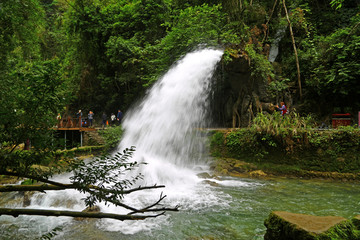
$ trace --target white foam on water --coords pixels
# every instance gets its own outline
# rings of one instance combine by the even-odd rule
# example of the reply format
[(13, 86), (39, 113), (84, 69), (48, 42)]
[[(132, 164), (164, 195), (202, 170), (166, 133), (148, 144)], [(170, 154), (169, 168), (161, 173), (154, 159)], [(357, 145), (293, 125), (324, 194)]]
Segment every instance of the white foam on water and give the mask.
[[(208, 184), (204, 184), (202, 179), (197, 177), (198, 171), (194, 170), (203, 161), (201, 153), (204, 143), (196, 129), (206, 126), (209, 119), (207, 114), (209, 94), (211, 90), (211, 81), (216, 65), (220, 60), (223, 52), (219, 50), (205, 49), (188, 54), (174, 65), (150, 90), (142, 102), (130, 112), (127, 113), (123, 123), (124, 135), (117, 151), (132, 146), (137, 147), (132, 160), (139, 162), (146, 162), (146, 165), (141, 165), (138, 170), (144, 177), (140, 185), (165, 185), (166, 188), (130, 194), (129, 199), (129, 204), (142, 206), (156, 202), (162, 190), (167, 196), (164, 201), (164, 205), (171, 207), (180, 204), (182, 209), (193, 210), (206, 208), (213, 205), (226, 204), (212, 189)], [(166, 223), (167, 217), (157, 217), (159, 218), (129, 223), (125, 222), (121, 223), (111, 220), (104, 220), (102, 226), (109, 231), (121, 231), (127, 234), (131, 234), (153, 228)], [(116, 207), (105, 209), (105, 211), (118, 211)]]
[[(155, 189), (135, 192), (125, 196), (123, 200), (125, 204), (140, 208), (156, 203), (162, 193), (167, 196), (162, 202), (162, 206), (169, 207), (174, 207), (179, 204), (181, 211), (192, 210), (199, 210), (216, 205), (226, 206), (230, 200), (222, 193), (214, 191), (212, 187), (197, 176), (200, 171), (199, 166), (205, 165), (201, 152), (203, 152), (205, 139), (200, 136), (197, 129), (206, 126), (208, 119), (207, 111), (209, 94), (211, 90), (211, 81), (216, 65), (220, 61), (223, 51), (211, 49), (205, 49), (190, 53), (176, 63), (149, 91), (141, 103), (126, 114), (123, 122), (124, 134), (118, 148), (120, 152), (127, 147), (136, 146), (136, 151), (130, 161), (147, 162), (129, 174), (141, 173), (144, 177), (138, 184), (142, 186), (165, 185), (165, 188)], [(31, 208), (50, 209), (67, 209), (82, 211), (86, 205), (80, 200), (86, 196), (74, 190), (49, 191), (45, 194), (37, 194), (32, 197)], [(121, 221), (109, 219), (98, 220), (98, 227), (108, 231), (120, 231), (125, 234), (132, 234), (142, 231), (148, 231), (169, 224), (169, 215), (138, 221)], [(120, 214), (127, 214), (128, 210), (110, 205), (100, 204), (101, 211)], [(56, 176), (55, 180), (63, 182), (69, 182), (69, 175)], [(63, 217), (59, 223), (60, 224), (67, 220), (72, 218)], [(124, 178), (130, 178), (127, 174)]]

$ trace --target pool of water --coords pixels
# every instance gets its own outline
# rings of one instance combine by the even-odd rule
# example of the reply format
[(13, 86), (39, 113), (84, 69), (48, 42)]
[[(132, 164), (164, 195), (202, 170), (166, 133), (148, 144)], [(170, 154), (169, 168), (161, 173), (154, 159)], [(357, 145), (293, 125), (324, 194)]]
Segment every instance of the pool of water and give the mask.
[[(322, 216), (334, 215), (350, 218), (360, 213), (360, 192), (358, 183), (338, 183), (316, 180), (275, 179), (271, 180), (247, 179), (227, 177), (216, 181), (218, 185), (213, 186), (201, 181), (194, 190), (203, 198), (196, 203), (179, 202), (181, 207), (179, 212), (172, 212), (158, 218), (137, 222), (125, 223), (113, 220), (89, 220), (77, 221), (68, 217), (47, 217), (21, 216), (17, 218), (6, 216), (0, 216), (0, 239), (33, 239), (57, 227), (61, 228), (54, 239), (141, 239), (237, 239), (241, 240), (262, 239), (266, 229), (263, 223), (271, 211), (285, 211)], [(131, 231), (119, 231), (125, 228), (131, 229)]]

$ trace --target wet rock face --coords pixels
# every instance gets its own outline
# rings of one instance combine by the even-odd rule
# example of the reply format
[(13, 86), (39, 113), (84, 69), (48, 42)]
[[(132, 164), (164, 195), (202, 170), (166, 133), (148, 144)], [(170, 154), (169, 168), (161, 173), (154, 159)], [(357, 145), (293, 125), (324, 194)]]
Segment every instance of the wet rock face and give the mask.
[(224, 71), (225, 79), (223, 80), (227, 81), (232, 91), (235, 93), (239, 92), (245, 89), (248, 84), (249, 86), (251, 73), (249, 63), (245, 58), (241, 57), (237, 58), (233, 58), (233, 60), (225, 66)]
[(214, 88), (214, 92), (212, 102), (212, 114), (217, 126), (226, 127), (243, 127), (248, 126), (249, 122), (255, 113), (263, 111), (273, 112), (274, 108), (267, 94), (267, 82), (262, 79), (258, 79), (252, 76), (249, 61), (245, 56), (239, 55), (235, 56), (232, 56), (232, 61), (226, 63), (222, 62), (216, 71), (215, 76), (216, 80)]

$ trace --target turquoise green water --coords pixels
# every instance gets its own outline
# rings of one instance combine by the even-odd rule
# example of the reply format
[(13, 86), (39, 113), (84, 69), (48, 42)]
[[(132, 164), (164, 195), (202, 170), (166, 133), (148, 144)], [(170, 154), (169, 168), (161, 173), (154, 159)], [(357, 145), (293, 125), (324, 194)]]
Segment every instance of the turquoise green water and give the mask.
[[(271, 211), (277, 210), (324, 216), (332, 215), (350, 218), (360, 213), (360, 197), (359, 184), (351, 183), (332, 183), (323, 181), (293, 180), (286, 179), (268, 180), (241, 179), (235, 178), (227, 178), (218, 183), (225, 184), (210, 188), (212, 193), (217, 196), (218, 204), (213, 204), (209, 207), (185, 208), (178, 212), (167, 214), (167, 217), (161, 217), (158, 224), (152, 225), (152, 229), (131, 234), (124, 234), (118, 231), (104, 230), (104, 225), (100, 220), (80, 221), (74, 221), (69, 218), (25, 218), (15, 220), (11, 217), (0, 217), (0, 233), (1, 239), (34, 239), (40, 230), (44, 231), (37, 222), (45, 222), (60, 221), (62, 229), (54, 239), (164, 239), (230, 239), (249, 240), (262, 239), (266, 229), (263, 223)], [(211, 187), (203, 185), (205, 189)], [(28, 223), (24, 223), (24, 219), (26, 219)]]
[[(342, 216), (346, 218), (350, 218), (360, 213), (360, 197), (359, 184), (334, 183), (294, 180), (278, 180), (268, 181), (240, 179), (238, 180), (250, 183), (250, 186), (238, 187), (222, 187), (218, 190), (231, 196), (231, 202), (228, 208), (219, 210), (215, 209), (209, 209), (199, 212), (187, 212), (181, 213), (173, 219), (174, 225), (183, 227), (173, 227), (183, 234), (183, 238), (179, 237), (178, 239), (186, 239), (186, 237), (193, 236), (199, 239), (207, 237), (217, 239), (262, 239), (266, 229), (263, 223), (271, 211), (277, 210), (316, 215), (331, 215)], [(164, 237), (154, 239), (169, 239), (173, 236), (168, 235)]]

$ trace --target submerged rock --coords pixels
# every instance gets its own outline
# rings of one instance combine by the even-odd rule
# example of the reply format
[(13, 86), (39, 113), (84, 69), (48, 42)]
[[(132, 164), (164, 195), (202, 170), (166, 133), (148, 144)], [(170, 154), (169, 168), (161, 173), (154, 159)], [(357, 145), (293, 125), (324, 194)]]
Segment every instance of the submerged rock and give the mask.
[(353, 222), (342, 217), (334, 216), (316, 216), (279, 211), (274, 211), (269, 216), (264, 223), (267, 228), (267, 230), (263, 240), (328, 240), (340, 240), (344, 239), (351, 240), (360, 239), (359, 230), (353, 223)]
[(252, 177), (258, 178), (261, 177), (265, 177), (268, 175), (261, 170), (255, 170), (257, 171), (252, 171), (248, 174)]
[[(96, 205), (94, 206), (88, 207), (81, 212), (90, 213), (99, 213), (101, 209), (100, 208), (100, 207)], [(87, 219), (88, 220), (90, 219), (79, 217), (75, 217), (74, 219), (78, 221), (85, 220)]]
[(94, 206), (88, 207), (81, 212), (84, 212), (91, 213), (100, 212), (100, 207), (96, 205)]
[(24, 195), (23, 202), (23, 207), (25, 207), (30, 206), (31, 202), (31, 198), (35, 193), (35, 191), (26, 191), (28, 192), (24, 192), (23, 195)]
[(197, 174), (198, 177), (204, 179), (212, 178), (209, 173), (205, 172)]
[(213, 181), (208, 180), (204, 180), (204, 183), (209, 184), (211, 186), (217, 187), (220, 186), (219, 184)]

